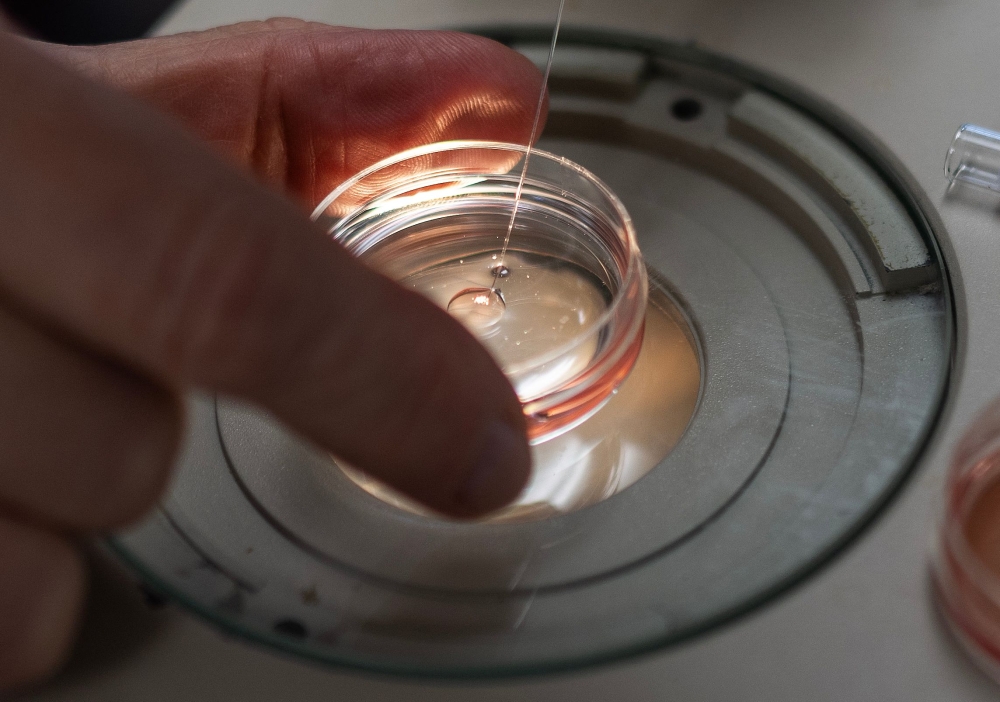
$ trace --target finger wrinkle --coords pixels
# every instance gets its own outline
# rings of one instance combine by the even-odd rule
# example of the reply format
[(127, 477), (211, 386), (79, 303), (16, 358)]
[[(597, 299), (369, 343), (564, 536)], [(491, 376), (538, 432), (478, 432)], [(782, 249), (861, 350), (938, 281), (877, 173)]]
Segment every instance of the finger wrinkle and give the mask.
[(445, 110), (433, 116), (433, 132), (439, 139), (450, 133), (455, 125), (467, 117), (472, 116), (484, 122), (504, 116), (518, 115), (524, 112), (524, 104), (515, 100), (491, 92), (469, 96), (448, 106)]

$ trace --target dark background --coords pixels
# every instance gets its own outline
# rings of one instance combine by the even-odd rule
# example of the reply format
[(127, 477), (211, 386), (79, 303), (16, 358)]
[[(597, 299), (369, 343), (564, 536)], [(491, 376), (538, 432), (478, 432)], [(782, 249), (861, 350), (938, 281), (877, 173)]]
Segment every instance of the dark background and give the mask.
[(45, 40), (68, 44), (96, 44), (127, 40), (142, 37), (176, 0), (0, 0), (0, 6), (26, 33)]

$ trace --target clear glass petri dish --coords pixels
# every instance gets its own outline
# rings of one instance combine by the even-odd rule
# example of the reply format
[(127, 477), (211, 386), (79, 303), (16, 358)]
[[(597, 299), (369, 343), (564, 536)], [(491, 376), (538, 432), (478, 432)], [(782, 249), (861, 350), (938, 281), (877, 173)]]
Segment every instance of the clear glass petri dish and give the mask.
[(1000, 683), (1000, 401), (996, 401), (979, 416), (958, 446), (949, 473), (933, 571), (939, 605), (952, 632), (963, 647), (984, 671)]
[[(491, 142), (453, 141), (428, 145), (392, 156), (368, 168), (341, 185), (318, 206), (312, 217), (326, 226), (330, 235), (369, 265), (448, 310), (487, 347), (510, 380), (522, 402), (533, 444), (543, 442), (574, 428), (598, 411), (632, 370), (643, 341), (648, 280), (631, 221), (619, 198), (591, 172), (567, 159), (520, 145)], [(529, 167), (522, 187), (519, 183), (526, 156)]]

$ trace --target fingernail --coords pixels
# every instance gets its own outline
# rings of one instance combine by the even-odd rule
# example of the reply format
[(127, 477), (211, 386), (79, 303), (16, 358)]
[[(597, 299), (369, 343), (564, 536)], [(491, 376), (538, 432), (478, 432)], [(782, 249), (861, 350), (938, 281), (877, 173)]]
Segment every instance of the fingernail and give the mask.
[(530, 454), (525, 436), (504, 422), (494, 421), (488, 427), (482, 449), (470, 475), (458, 496), (458, 505), (463, 512), (471, 516), (487, 513), (510, 503), (516, 498), (526, 484), (531, 468)]

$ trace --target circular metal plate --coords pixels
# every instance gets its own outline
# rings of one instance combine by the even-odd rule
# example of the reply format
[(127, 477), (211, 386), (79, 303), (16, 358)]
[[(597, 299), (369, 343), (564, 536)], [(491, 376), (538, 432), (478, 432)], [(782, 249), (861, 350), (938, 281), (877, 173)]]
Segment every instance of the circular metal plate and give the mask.
[[(575, 513), (523, 524), (457, 525), (409, 514), (376, 501), (335, 471), (323, 455), (295, 440), (258, 410), (210, 398), (193, 398), (188, 446), (170, 495), (155, 516), (112, 541), (118, 552), (154, 586), (231, 631), (321, 661), (392, 672), (444, 676), (525, 674), (604, 661), (678, 641), (739, 614), (799, 581), (865, 525), (908, 474), (937, 418), (950, 371), (954, 323), (947, 274), (934, 237), (933, 212), (890, 156), (847, 119), (799, 92), (743, 66), (681, 46), (628, 37), (566, 32), (554, 66), (550, 115), (542, 145), (591, 169), (617, 192), (632, 215), (652, 278), (690, 324), (702, 357), (702, 392), (696, 413), (674, 450), (647, 475), (616, 496)], [(541, 56), (545, 32), (493, 32), (531, 57)]]

